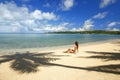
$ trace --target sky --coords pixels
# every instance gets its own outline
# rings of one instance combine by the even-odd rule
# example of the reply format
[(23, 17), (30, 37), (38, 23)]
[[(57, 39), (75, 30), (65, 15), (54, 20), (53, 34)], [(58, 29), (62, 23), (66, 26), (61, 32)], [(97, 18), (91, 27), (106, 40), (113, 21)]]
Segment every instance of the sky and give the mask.
[(0, 0), (0, 33), (10, 33), (8, 32), (17, 33), (39, 33), (57, 31), (78, 31), (97, 30), (105, 30), (116, 31), (120, 31), (120, 0)]

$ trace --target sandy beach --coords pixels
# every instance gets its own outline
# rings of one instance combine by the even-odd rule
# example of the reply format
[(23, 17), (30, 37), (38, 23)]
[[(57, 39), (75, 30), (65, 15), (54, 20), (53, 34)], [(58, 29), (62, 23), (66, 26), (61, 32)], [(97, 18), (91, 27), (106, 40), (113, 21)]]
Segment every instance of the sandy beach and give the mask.
[(115, 39), (117, 40), (113, 40), (97, 42), (83, 44), (79, 44), (79, 52), (76, 54), (63, 53), (63, 51), (67, 50), (67, 49), (72, 47), (74, 45), (66, 46), (61, 46), (48, 48), (42, 49), (38, 49), (31, 51), (32, 50), (27, 50), (27, 52), (22, 52), (12, 53), (8, 53), (5, 55), (2, 51), (0, 54), (0, 80), (120, 80), (120, 39)]

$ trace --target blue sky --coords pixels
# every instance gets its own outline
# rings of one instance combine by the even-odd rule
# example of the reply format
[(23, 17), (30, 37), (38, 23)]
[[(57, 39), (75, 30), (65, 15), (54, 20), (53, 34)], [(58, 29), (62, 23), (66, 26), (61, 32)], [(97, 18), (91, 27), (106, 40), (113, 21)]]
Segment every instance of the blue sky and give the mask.
[(120, 0), (0, 0), (0, 32), (16, 32), (27, 33), (32, 32), (38, 33), (50, 31), (68, 31), (66, 30), (73, 31), (77, 31), (96, 30), (109, 30), (120, 31)]

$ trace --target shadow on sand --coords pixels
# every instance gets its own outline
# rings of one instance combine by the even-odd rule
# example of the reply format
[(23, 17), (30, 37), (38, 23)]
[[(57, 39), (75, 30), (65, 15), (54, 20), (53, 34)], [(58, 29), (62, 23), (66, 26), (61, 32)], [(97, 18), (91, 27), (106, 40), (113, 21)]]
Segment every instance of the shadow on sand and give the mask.
[[(100, 59), (104, 61), (111, 61), (116, 60), (116, 61), (120, 60), (120, 53), (110, 52), (99, 52), (91, 51), (87, 51), (85, 52), (90, 53), (94, 54), (94, 55), (87, 57), (77, 57), (80, 58), (88, 58), (92, 59), (90, 58), (95, 59)], [(120, 74), (120, 64), (111, 64), (107, 65), (104, 65), (92, 67), (88, 67), (88, 69), (95, 71), (108, 73), (119, 74)]]
[(120, 46), (120, 39), (119, 41), (114, 41), (110, 43), (112, 44), (117, 44), (115, 45)]
[[(11, 63), (10, 67), (16, 71), (18, 71), (22, 73), (26, 73), (37, 72), (38, 70), (38, 66), (48, 66), (46, 67), (51, 66), (56, 66), (68, 68), (73, 69), (84, 70), (89, 71), (93, 71), (107, 73), (116, 74), (120, 74), (120, 71), (117, 70), (120, 69), (120, 64), (112, 65), (113, 64), (109, 65), (98, 66), (90, 67), (79, 67), (67, 65), (52, 63), (50, 62), (53, 61), (61, 59), (59, 57), (69, 56), (67, 55), (53, 55), (53, 52), (49, 52), (47, 53), (39, 53), (41, 54), (33, 53), (21, 53), (23, 54), (19, 53), (21, 54), (17, 53), (12, 55), (6, 55), (0, 56), (0, 63), (8, 62), (11, 61)], [(53, 58), (56, 57), (58, 58)]]
[(105, 61), (120, 60), (120, 53), (110, 52), (101, 52), (89, 51), (85, 51), (88, 53), (97, 54), (89, 57), (84, 57), (87, 58), (92, 58), (101, 59)]
[[(7, 61), (12, 61), (10, 67), (13, 69), (22, 73), (26, 73), (25, 72), (27, 73), (34, 72), (38, 71), (37, 67), (40, 66), (47, 66), (47, 65), (50, 61), (54, 61), (60, 59), (58, 58), (50, 58), (52, 57), (52, 53), (54, 52), (42, 53), (39, 54), (26, 52), (27, 53), (18, 53), (10, 55), (6, 55), (0, 56), (0, 63), (9, 62)], [(57, 56), (56, 54), (56, 57), (62, 56), (63, 55), (59, 55)]]
[(120, 73), (120, 64), (118, 64), (112, 65), (114, 64), (109, 65), (105, 65), (92, 67), (79, 67), (66, 65), (58, 64), (50, 64), (50, 65), (63, 67), (67, 68), (76, 69), (89, 71), (93, 71), (106, 73), (115, 74), (119, 75)]
[(120, 44), (120, 40), (116, 41), (110, 42), (113, 44)]
[(120, 52), (120, 50), (116, 49), (113, 50), (116, 51)]

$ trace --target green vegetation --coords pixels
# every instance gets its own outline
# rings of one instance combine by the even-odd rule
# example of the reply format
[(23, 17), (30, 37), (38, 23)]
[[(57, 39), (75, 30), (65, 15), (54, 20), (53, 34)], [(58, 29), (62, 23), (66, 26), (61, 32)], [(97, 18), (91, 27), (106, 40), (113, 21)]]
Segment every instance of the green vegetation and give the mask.
[(120, 35), (120, 31), (111, 31), (99, 30), (94, 30), (90, 31), (65, 31), (53, 32), (47, 32), (50, 33), (55, 34), (53, 33), (60, 34), (115, 34)]

